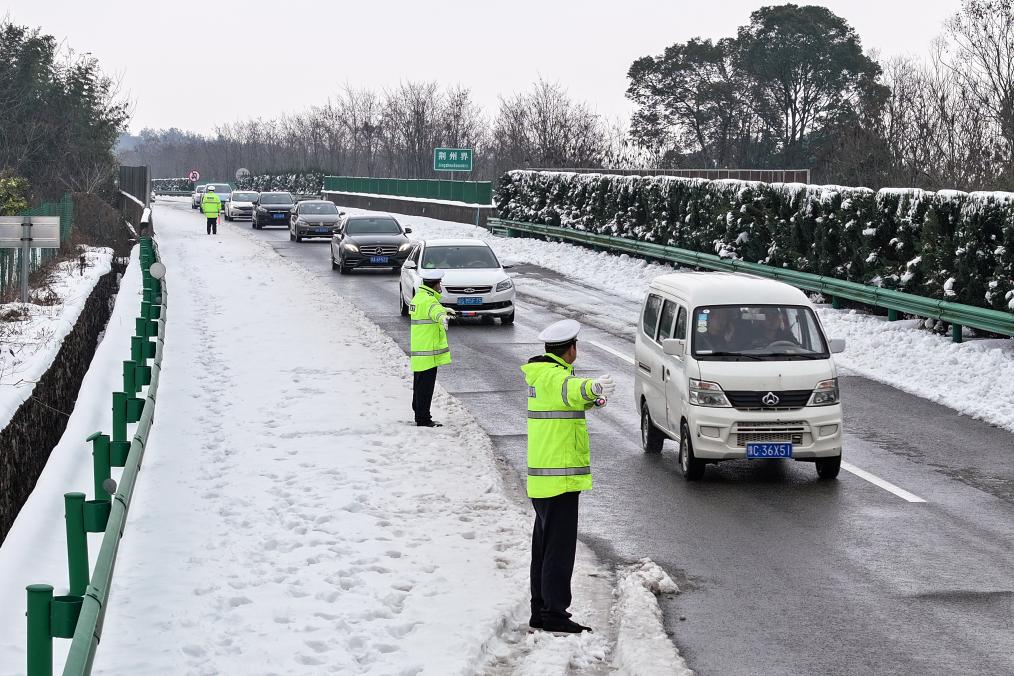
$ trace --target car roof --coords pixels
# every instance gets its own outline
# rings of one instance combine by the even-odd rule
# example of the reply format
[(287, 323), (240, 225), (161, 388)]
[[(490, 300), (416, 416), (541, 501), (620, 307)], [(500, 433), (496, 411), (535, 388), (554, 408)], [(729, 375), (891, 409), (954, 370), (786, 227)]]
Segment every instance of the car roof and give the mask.
[(693, 306), (714, 305), (743, 305), (747, 304), (770, 305), (810, 305), (809, 299), (802, 291), (785, 283), (743, 273), (713, 272), (697, 272), (689, 271), (663, 275), (652, 280), (650, 289), (666, 291), (683, 298)]
[[(346, 220), (365, 220), (381, 218), (390, 219), (397, 221), (397, 218), (393, 215), (389, 213), (384, 213), (376, 212), (378, 213), (360, 214), (350, 214), (346, 216)], [(326, 199), (321, 201), (327, 201)]]
[(291, 193), (284, 191), (267, 191), (259, 193), (262, 195), (287, 195), (291, 197)]
[(482, 246), (488, 248), (488, 244), (484, 241), (479, 239), (428, 239), (424, 241), (426, 246)]
[(311, 200), (299, 200), (298, 204), (302, 205), (303, 204), (335, 204), (329, 200), (313, 199)]

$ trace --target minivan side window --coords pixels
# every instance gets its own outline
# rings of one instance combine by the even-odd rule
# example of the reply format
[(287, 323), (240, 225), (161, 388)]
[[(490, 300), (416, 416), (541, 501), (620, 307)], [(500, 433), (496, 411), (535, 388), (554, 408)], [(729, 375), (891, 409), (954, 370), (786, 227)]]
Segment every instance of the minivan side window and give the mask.
[(646, 301), (642, 320), (642, 329), (649, 338), (655, 339), (656, 333), (658, 326), (659, 313), (662, 303), (662, 298), (652, 293)]
[(660, 324), (657, 339), (659, 343), (664, 339), (672, 338), (673, 325), (676, 318), (678, 306), (673, 301), (666, 299), (661, 314)]
[(676, 339), (680, 339), (685, 340), (687, 332), (687, 312), (685, 308), (680, 307), (678, 317), (676, 321), (675, 330), (672, 337)]

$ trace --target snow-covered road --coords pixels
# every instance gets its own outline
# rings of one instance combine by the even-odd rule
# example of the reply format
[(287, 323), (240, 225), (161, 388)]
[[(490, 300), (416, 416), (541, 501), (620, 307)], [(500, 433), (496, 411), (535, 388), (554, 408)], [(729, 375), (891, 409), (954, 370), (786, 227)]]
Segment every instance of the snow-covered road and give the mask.
[[(518, 623), (527, 620), (529, 516), (505, 488), (486, 434), (454, 399), (438, 391), (434, 416), (448, 424), (443, 429), (419, 429), (411, 424), (410, 381), (405, 354), (354, 306), (323, 288), (317, 278), (260, 243), (225, 227), (219, 236), (204, 236), (199, 221), (186, 211), (163, 209), (157, 215), (161, 250), (173, 294), (156, 420), (123, 543), (95, 673), (107, 674), (473, 673), (477, 671), (539, 673), (552, 664), (607, 668), (613, 631), (608, 628), (612, 571), (601, 569), (585, 550), (578, 584), (589, 592), (573, 609), (603, 629), (595, 635), (557, 639), (527, 635)], [(664, 637), (657, 614), (637, 620), (627, 652), (670, 672), (679, 667), (674, 647)], [(656, 604), (644, 583), (623, 586), (638, 590)], [(628, 590), (626, 607), (644, 608)]]

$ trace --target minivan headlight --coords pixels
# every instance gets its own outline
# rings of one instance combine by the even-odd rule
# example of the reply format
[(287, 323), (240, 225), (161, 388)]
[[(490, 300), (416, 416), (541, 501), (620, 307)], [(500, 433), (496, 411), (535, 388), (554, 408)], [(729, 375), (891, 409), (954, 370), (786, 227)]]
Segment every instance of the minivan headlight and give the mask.
[(514, 287), (512, 282), (509, 278), (500, 282), (496, 285), (495, 292), (501, 292), (506, 291)]
[(689, 402), (693, 405), (709, 407), (731, 407), (730, 403), (719, 384), (717, 383), (699, 380), (691, 378), (689, 381)]
[(822, 381), (817, 384), (812, 393), (807, 406), (827, 406), (839, 403), (839, 390), (837, 378)]

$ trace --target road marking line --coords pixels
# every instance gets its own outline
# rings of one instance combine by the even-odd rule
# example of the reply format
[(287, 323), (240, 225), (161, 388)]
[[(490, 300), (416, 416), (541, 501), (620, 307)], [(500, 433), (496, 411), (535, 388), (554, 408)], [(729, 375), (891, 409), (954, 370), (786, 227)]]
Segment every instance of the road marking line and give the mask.
[(589, 341), (584, 341), (623, 360), (632, 365), (636, 362), (634, 359), (613, 348), (595, 341), (587, 340)]
[(893, 484), (851, 464), (843, 461), (840, 467), (858, 477), (884, 489), (909, 502), (914, 503), (924, 503), (927, 501)]

